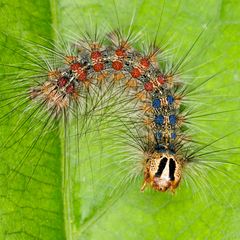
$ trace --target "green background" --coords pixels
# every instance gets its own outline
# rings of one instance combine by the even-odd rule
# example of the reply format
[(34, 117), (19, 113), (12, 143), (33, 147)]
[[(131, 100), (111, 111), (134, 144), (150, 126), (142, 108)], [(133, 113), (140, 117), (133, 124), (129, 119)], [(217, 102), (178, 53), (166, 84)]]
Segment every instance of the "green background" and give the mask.
[[(42, 137), (21, 167), (9, 177), (10, 173), (28, 150), (35, 138), (33, 129), (20, 141), (16, 141), (31, 124), (40, 124), (36, 121), (22, 127), (17, 134), (9, 136), (18, 122), (18, 110), (13, 116), (9, 115), (1, 121), (0, 136), (1, 143), (10, 142), (6, 149), (1, 148), (0, 171), (0, 239), (41, 239), (45, 240), (62, 239), (240, 239), (239, 222), (240, 202), (239, 179), (240, 170), (238, 165), (227, 165), (222, 172), (215, 169), (208, 171), (205, 183), (201, 184), (204, 176), (198, 175), (195, 180), (200, 184), (199, 188), (189, 188), (184, 181), (175, 195), (150, 191), (140, 192), (141, 177), (130, 183), (124, 177), (127, 170), (122, 165), (131, 168), (131, 163), (120, 161), (132, 150), (120, 151), (128, 146), (119, 144), (109, 130), (101, 136), (91, 133), (77, 142), (75, 138), (63, 139), (61, 126), (49, 132)], [(187, 69), (200, 64), (205, 64), (191, 72), (196, 79), (227, 69), (227, 71), (205, 85), (200, 91), (195, 100), (201, 102), (200, 110), (208, 113), (239, 108), (240, 28), (240, 6), (238, 1), (230, 0), (193, 1), (189, 0), (175, 1), (166, 1), (163, 9), (163, 1), (156, 0), (142, 1), (116, 1), (116, 7), (121, 25), (127, 27), (135, 10), (136, 14), (134, 22), (136, 31), (142, 30), (144, 42), (153, 40), (163, 10), (159, 36), (162, 44), (168, 43), (172, 53), (177, 51), (180, 57), (193, 42), (206, 24), (207, 28), (192, 54)], [(26, 48), (26, 39), (42, 44), (45, 38), (56, 42), (59, 34), (65, 38), (86, 30), (92, 21), (105, 30), (109, 24), (116, 26), (117, 24), (113, 1), (66, 1), (16, 1), (0, 1), (1, 59), (1, 76), (0, 83), (1, 93), (0, 100), (8, 96), (5, 90), (12, 89), (9, 95), (16, 94), (19, 88), (14, 89), (14, 77), (26, 73), (21, 69), (9, 68), (3, 64), (23, 63), (24, 59), (17, 52), (22, 48)], [(217, 143), (217, 148), (227, 148), (239, 145), (239, 111), (234, 111), (195, 120), (199, 128), (193, 126), (193, 130), (199, 139), (208, 141), (233, 131), (236, 132)], [(239, 163), (238, 151), (227, 151), (219, 154), (218, 159)], [(66, 178), (62, 171), (62, 165), (64, 161), (64, 140), (67, 144), (67, 156), (71, 177)], [(62, 189), (63, 180), (71, 182), (69, 197)], [(1, 109), (1, 116), (17, 103), (13, 103)], [(76, 128), (74, 122), (69, 127), (69, 136), (73, 135)], [(113, 144), (122, 145), (117, 149)], [(90, 128), (96, 128), (91, 122)], [(117, 185), (124, 178), (124, 183)], [(76, 156), (78, 148), (81, 152)], [(71, 212), (66, 215), (66, 209)], [(29, 53), (33, 50), (28, 48)]]

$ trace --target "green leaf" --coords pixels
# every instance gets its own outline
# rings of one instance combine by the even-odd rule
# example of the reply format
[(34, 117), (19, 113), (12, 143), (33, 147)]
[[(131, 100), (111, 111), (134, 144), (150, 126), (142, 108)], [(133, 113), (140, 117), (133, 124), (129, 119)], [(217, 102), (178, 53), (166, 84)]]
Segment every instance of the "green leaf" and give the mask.
[[(159, 32), (161, 44), (168, 44), (173, 53), (178, 50), (181, 57), (192, 44), (205, 24), (207, 29), (191, 53), (192, 59), (186, 69), (205, 63), (205, 65), (193, 71), (194, 77), (207, 76), (227, 68), (227, 72), (208, 82), (199, 95), (198, 101), (205, 103), (200, 110), (207, 113), (228, 110), (239, 109), (240, 27), (239, 4), (235, 1), (204, 0), (200, 2), (194, 2), (189, 0), (165, 2), (159, 0), (141, 1), (117, 1), (116, 5), (110, 0), (99, 1), (95, 0), (75, 1), (64, 0), (56, 1), (8, 1), (2, 0), (0, 5), (1, 15), (0, 25), (1, 71), (0, 90), (1, 112), (0, 129), (0, 239), (12, 240), (17, 239), (60, 239), (74, 240), (79, 239), (239, 239), (239, 177), (240, 172), (238, 156), (235, 152), (220, 153), (219, 158), (236, 164), (226, 166), (222, 173), (214, 168), (207, 172), (205, 185), (190, 190), (184, 181), (174, 195), (150, 191), (140, 192), (142, 178), (138, 177), (136, 181), (131, 182), (126, 175), (134, 166), (128, 159), (128, 154), (135, 154), (131, 147), (120, 141), (124, 127), (113, 130), (115, 123), (110, 120), (102, 121), (100, 116), (85, 116), (67, 119), (67, 129), (65, 133), (63, 121), (52, 123), (46, 126), (47, 116), (38, 115), (35, 119), (34, 108), (22, 111), (29, 102), (17, 110), (13, 108), (22, 102), (16, 98), (11, 98), (6, 106), (2, 100), (23, 92), (26, 88), (20, 89), (16, 79), (29, 77), (29, 71), (21, 68), (28, 61), (22, 53), (22, 49), (35, 54), (33, 48), (28, 46), (30, 41), (52, 47), (46, 39), (57, 43), (60, 34), (65, 40), (88, 29), (96, 23), (99, 29), (118, 25), (117, 15), (122, 26), (127, 28), (135, 10), (136, 16), (134, 20), (135, 30), (148, 34), (140, 42), (154, 39), (159, 19), (162, 19)], [(236, 132), (216, 144), (220, 148), (229, 148), (240, 144), (238, 126), (239, 110), (218, 115), (214, 115), (202, 121), (196, 119), (202, 129), (195, 128), (197, 140), (204, 140), (208, 136), (210, 141), (234, 131)], [(195, 180), (201, 184), (204, 176), (199, 176)], [(75, 132), (89, 130), (88, 134), (84, 135)], [(206, 131), (209, 135), (199, 134), (200, 130)], [(136, 161), (140, 161), (140, 155), (135, 155)], [(25, 121), (31, 116), (32, 121)], [(113, 136), (113, 131), (119, 138)], [(20, 67), (9, 66), (16, 64)], [(180, 45), (182, 48), (173, 48)]]

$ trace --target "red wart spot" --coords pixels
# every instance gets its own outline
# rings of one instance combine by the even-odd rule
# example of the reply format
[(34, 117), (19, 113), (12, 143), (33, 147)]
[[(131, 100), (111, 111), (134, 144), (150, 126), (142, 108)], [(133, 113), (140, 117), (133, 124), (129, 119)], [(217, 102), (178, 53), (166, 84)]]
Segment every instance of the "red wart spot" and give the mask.
[(66, 92), (67, 94), (71, 94), (74, 93), (74, 89), (75, 91), (73, 84), (70, 84), (70, 85), (66, 87)]
[(165, 79), (164, 76), (161, 75), (157, 77), (157, 81), (161, 84), (164, 84), (165, 83)]
[(68, 78), (66, 77), (62, 77), (58, 80), (57, 84), (60, 88), (64, 87), (67, 83), (68, 82)]
[(81, 70), (77, 72), (78, 76), (78, 80), (81, 81), (85, 81), (87, 78), (87, 72), (85, 70)]
[(83, 69), (81, 64), (79, 63), (75, 63), (71, 65), (70, 68), (72, 70), (77, 73), (78, 77), (78, 80), (82, 81), (86, 80), (87, 76), (87, 71)]
[(91, 59), (95, 60), (101, 58), (102, 55), (100, 51), (95, 51), (91, 53)]
[(103, 70), (104, 68), (104, 64), (102, 63), (97, 63), (93, 65), (93, 68), (95, 72), (99, 72)]
[(133, 78), (137, 78), (141, 76), (141, 73), (139, 69), (137, 68), (133, 68), (131, 72), (132, 73), (130, 73)]
[(140, 63), (143, 67), (148, 68), (150, 65), (150, 63), (148, 59), (146, 58), (142, 58), (140, 61)]
[(71, 64), (70, 69), (74, 71), (75, 71), (82, 67), (80, 63), (73, 63), (75, 64)]
[(152, 91), (153, 89), (153, 83), (149, 81), (150, 82), (146, 82), (144, 85), (144, 89), (147, 91)]
[(123, 67), (123, 63), (120, 61), (113, 61), (112, 64), (112, 68), (118, 71), (122, 69)]
[(115, 52), (116, 55), (120, 57), (123, 57), (125, 54), (125, 50), (121, 49), (117, 49)]

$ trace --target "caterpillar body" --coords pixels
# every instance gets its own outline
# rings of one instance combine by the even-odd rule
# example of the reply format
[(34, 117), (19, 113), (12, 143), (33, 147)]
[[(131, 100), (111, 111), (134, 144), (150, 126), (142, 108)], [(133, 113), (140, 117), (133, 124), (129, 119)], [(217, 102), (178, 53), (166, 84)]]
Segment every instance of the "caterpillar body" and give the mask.
[[(80, 221), (87, 222), (86, 228), (76, 233), (76, 240), (89, 226), (88, 217), (103, 203), (108, 207), (107, 200), (111, 199), (114, 191), (123, 186), (125, 191), (136, 178), (142, 180), (141, 192), (148, 188), (163, 192), (167, 191), (174, 192), (184, 179), (186, 185), (193, 187), (194, 191), (212, 195), (212, 182), (221, 182), (220, 186), (214, 188), (218, 195), (224, 195), (223, 188), (233, 181), (238, 182), (237, 171), (239, 166), (237, 162), (229, 160), (230, 156), (234, 159), (238, 151), (238, 142), (227, 141), (227, 137), (238, 133), (235, 127), (224, 122), (221, 114), (237, 111), (237, 90), (231, 82), (226, 89), (227, 101), (222, 101), (223, 96), (220, 90), (227, 85), (218, 80), (208, 89), (207, 84), (219, 76), (215, 69), (211, 74), (204, 68), (203, 73), (197, 69), (202, 67), (202, 53), (211, 41), (207, 38), (201, 47), (197, 45), (207, 30), (206, 25), (194, 35), (194, 41), (183, 51), (177, 47), (169, 50), (179, 56), (176, 60), (169, 52), (167, 44), (162, 43), (158, 44), (156, 39), (160, 35), (157, 29), (153, 40), (147, 46), (145, 39), (141, 40), (142, 33), (133, 31), (133, 22), (127, 23), (126, 29), (122, 28), (118, 18), (118, 26), (103, 29), (99, 27), (93, 30), (89, 28), (76, 35), (69, 41), (62, 40), (60, 35), (60, 43), (47, 42), (48, 46), (31, 41), (20, 42), (27, 45), (25, 52), (14, 52), (16, 56), (24, 54), (24, 60), (16, 75), (10, 71), (16, 67), (9, 64), (5, 66), (10, 73), (5, 79), (12, 80), (12, 85), (7, 81), (1, 81), (1, 108), (6, 110), (6, 114), (1, 114), (1, 126), (8, 123), (11, 117), (17, 119), (15, 124), (10, 124), (13, 129), (10, 134), (5, 132), (1, 146), (2, 162), (7, 170), (4, 177), (5, 188), (21, 176), (24, 180), (23, 189), (16, 198), (25, 203), (27, 193), (33, 181), (53, 186), (59, 179), (46, 184), (43, 179), (44, 173), (40, 174), (40, 182), (36, 176), (39, 168), (56, 169), (59, 152), (50, 152), (57, 147), (62, 149), (63, 155), (61, 170), (63, 199), (64, 203), (65, 227), (68, 236), (72, 236)], [(161, 194), (155, 195), (151, 191), (141, 195), (143, 200), (150, 195), (157, 199), (154, 210), (159, 207), (158, 200), (175, 201)], [(221, 127), (230, 130), (223, 133), (214, 131), (216, 116), (220, 116)], [(5, 153), (14, 148), (18, 154), (17, 161), (11, 161)], [(82, 201), (87, 206), (90, 198), (93, 206), (84, 212), (80, 212)], [(196, 70), (194, 77), (186, 75), (192, 71), (191, 66)], [(184, 189), (178, 196), (189, 196)], [(12, 189), (8, 188), (6, 198), (10, 197)], [(199, 48), (196, 55), (190, 56), (195, 48)], [(237, 122), (236, 116), (231, 115), (231, 122)], [(226, 141), (224, 145), (217, 146), (220, 141)], [(47, 161), (42, 163), (42, 156), (46, 156)], [(212, 121), (211, 124), (202, 124), (203, 121)], [(109, 199), (103, 195), (110, 191)], [(26, 144), (24, 139), (29, 136), (30, 140)], [(99, 217), (106, 210), (99, 210)], [(204, 66), (212, 64), (206, 61)], [(201, 62), (200, 67), (194, 62)], [(59, 138), (63, 145), (58, 143)], [(212, 102), (207, 100), (215, 98)], [(30, 65), (25, 63), (30, 60)]]
[[(178, 130), (184, 118), (177, 115), (177, 111), (181, 96), (173, 96), (177, 83), (175, 83), (175, 76), (173, 72), (165, 73), (158, 67), (157, 56), (161, 50), (159, 48), (145, 56), (133, 49), (117, 30), (111, 34), (112, 46), (106, 47), (97, 42), (82, 43), (76, 44), (78, 54), (64, 57), (68, 65), (61, 69), (54, 69), (48, 73), (48, 80), (41, 85), (31, 89), (30, 94), (31, 99), (44, 103), (49, 110), (55, 115), (60, 114), (66, 109), (70, 107), (71, 101), (81, 101), (81, 88), (90, 86), (94, 80), (99, 81), (108, 77), (112, 81), (123, 81), (127, 88), (131, 88), (135, 89), (135, 96), (141, 98), (139, 101), (146, 115), (144, 120), (150, 130), (145, 138), (152, 138), (149, 144), (149, 149), (144, 150), (149, 154), (145, 169), (145, 178), (143, 188), (148, 183), (156, 189), (161, 191), (165, 191), (169, 188), (173, 191), (177, 186), (181, 178), (181, 171), (184, 160), (178, 157), (175, 159), (175, 150), (181, 143), (174, 143), (175, 139), (179, 137)], [(117, 43), (115, 39), (121, 39)]]

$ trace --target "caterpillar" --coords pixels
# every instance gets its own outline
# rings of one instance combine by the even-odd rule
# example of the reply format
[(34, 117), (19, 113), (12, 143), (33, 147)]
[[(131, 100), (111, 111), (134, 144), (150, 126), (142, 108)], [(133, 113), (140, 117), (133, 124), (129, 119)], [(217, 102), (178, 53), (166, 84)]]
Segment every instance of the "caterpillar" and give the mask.
[[(50, 47), (31, 41), (27, 42), (27, 53), (24, 59), (30, 61), (30, 65), (23, 63), (17, 75), (12, 71), (13, 65), (6, 66), (9, 75), (5, 75), (8, 80), (12, 80), (11, 86), (7, 80), (1, 83), (2, 93), (1, 108), (6, 110), (7, 115), (2, 115), (3, 123), (11, 117), (16, 118), (17, 124), (5, 138), (2, 145), (3, 164), (7, 170), (3, 175), (7, 195), (3, 195), (3, 199), (21, 200), (25, 203), (26, 195), (34, 182), (42, 182), (45, 169), (47, 177), (55, 172), (49, 169), (60, 170), (56, 168), (59, 151), (53, 151), (55, 145), (59, 145), (59, 139), (64, 142), (63, 151), (64, 158), (62, 165), (63, 180), (61, 188), (66, 196), (63, 201), (65, 205), (64, 214), (68, 219), (64, 228), (69, 239), (81, 219), (89, 229), (88, 217), (94, 210), (106, 200), (105, 191), (112, 187), (116, 191), (124, 182), (128, 187), (130, 182), (136, 179), (143, 181), (141, 188), (142, 192), (148, 186), (159, 191), (175, 191), (185, 179), (187, 184), (197, 185), (196, 191), (202, 191), (209, 197), (206, 191), (211, 192), (212, 188), (208, 183), (224, 176), (230, 182), (236, 180), (238, 164), (224, 159), (228, 155), (234, 155), (238, 149), (237, 144), (224, 143), (225, 147), (211, 146), (232, 137), (230, 127), (237, 133), (236, 128), (231, 127), (220, 118), (221, 125), (229, 128), (229, 133), (218, 135), (212, 126), (202, 125), (207, 131), (207, 138), (212, 134), (213, 140), (206, 140), (201, 126), (192, 125), (206, 116), (220, 116), (237, 111), (237, 92), (234, 83), (221, 93), (226, 93), (229, 102), (225, 103), (218, 96), (209, 103), (209, 94), (226, 86), (217, 80), (208, 90), (204, 86), (220, 78), (217, 73), (205, 74), (203, 78), (188, 79), (184, 74), (184, 68), (192, 70), (187, 65), (201, 60), (201, 53), (210, 42), (206, 41), (192, 58), (188, 58), (194, 49), (200, 46), (202, 32), (194, 35), (194, 42), (184, 51), (172, 49), (181, 52), (180, 57), (174, 61), (163, 43), (159, 45), (154, 38), (143, 50), (138, 45), (142, 44), (141, 34), (134, 35), (132, 22), (125, 32), (118, 26), (112, 29), (91, 31), (89, 23), (86, 31), (74, 37), (70, 44), (62, 39), (60, 45), (50, 43)], [(71, 190), (80, 188), (84, 193), (93, 192), (93, 199), (98, 199), (97, 204), (87, 208), (85, 215), (79, 211), (82, 201), (87, 205), (89, 194), (86, 198), (77, 191), (71, 195)], [(8, 187), (11, 181), (16, 181), (22, 176), (24, 182), (19, 194), (12, 198), (11, 191), (16, 192), (13, 187)], [(17, 150), (19, 158), (16, 162), (7, 159), (6, 155), (12, 148)], [(59, 179), (42, 183), (49, 186), (49, 192), (53, 192), (52, 187)], [(84, 187), (84, 181), (91, 182), (91, 174), (96, 176), (96, 182)], [(55, 239), (62, 239), (60, 230), (54, 232)], [(153, 199), (160, 200), (154, 193), (146, 192), (147, 196), (151, 195)], [(166, 202), (177, 201), (179, 194), (175, 200), (169, 200), (167, 195), (162, 197)], [(89, 149), (90, 155), (85, 158), (84, 147)], [(99, 151), (103, 162), (98, 164), (95, 159), (100, 156)], [(9, 35), (3, 35), (3, 42), (9, 41)], [(90, 164), (90, 174), (83, 170)], [(36, 174), (41, 166), (44, 170), (40, 175)], [(157, 209), (158, 201), (153, 203), (153, 209)], [(46, 162), (42, 161), (41, 156), (48, 156)], [(222, 186), (227, 186), (228, 182), (221, 182)], [(191, 97), (199, 96), (196, 102)], [(230, 115), (233, 123), (236, 116)], [(159, 34), (155, 28), (154, 37)], [(24, 229), (21, 234), (27, 238)], [(40, 237), (48, 238), (42, 232)], [(230, 170), (230, 165), (235, 166), (234, 170)], [(223, 168), (228, 167), (230, 174)], [(16, 53), (22, 58), (22, 52)], [(197, 106), (202, 112), (196, 112)], [(26, 138), (32, 139), (25, 143)], [(12, 42), (19, 41), (13, 38)], [(10, 158), (15, 159), (12, 153)], [(211, 103), (217, 104), (211, 107)], [(81, 236), (79, 232), (75, 236)]]
[(62, 69), (54, 69), (48, 72), (48, 79), (39, 86), (33, 87), (30, 91), (30, 98), (42, 103), (55, 115), (62, 113), (65, 109), (70, 108), (71, 101), (78, 101), (78, 97), (81, 93), (80, 89), (86, 85), (91, 85), (95, 79), (99, 81), (108, 77), (114, 81), (123, 81), (128, 86), (140, 89), (135, 93), (137, 97), (147, 99), (140, 104), (146, 104), (151, 115), (145, 120), (150, 122), (151, 128), (149, 135), (154, 135), (156, 139), (148, 144), (153, 146), (145, 151), (150, 152), (152, 156), (149, 160), (149, 166), (145, 166), (145, 180), (144, 185), (149, 181), (154, 188), (165, 192), (170, 186), (172, 190), (176, 188), (180, 180), (182, 164), (180, 159), (175, 159), (174, 155), (169, 152), (175, 152), (172, 139), (176, 139), (176, 131), (179, 130), (177, 126), (181, 120), (177, 120), (177, 103), (183, 96), (173, 96), (174, 88), (176, 84), (173, 79), (175, 75), (174, 71), (167, 73), (157, 67), (157, 61), (152, 59), (157, 59), (160, 49), (157, 49), (145, 56), (137, 52), (129, 46), (128, 40), (130, 36), (123, 38), (122, 33), (117, 30), (110, 37), (113, 47), (106, 46), (101, 46), (99, 42), (90, 41), (86, 44), (83, 40), (77, 46), (77, 54), (65, 57), (68, 65)]

